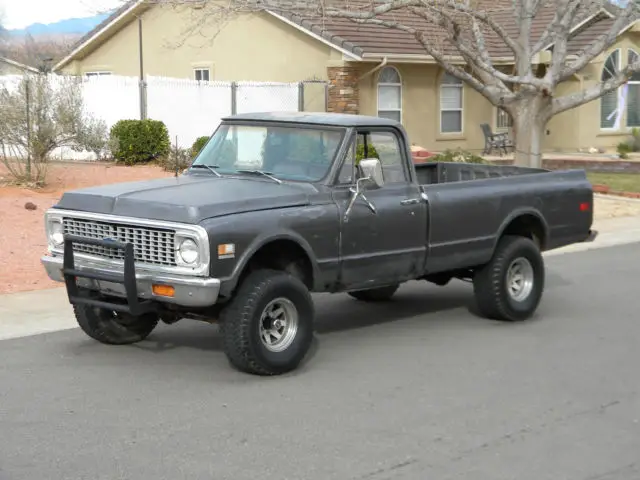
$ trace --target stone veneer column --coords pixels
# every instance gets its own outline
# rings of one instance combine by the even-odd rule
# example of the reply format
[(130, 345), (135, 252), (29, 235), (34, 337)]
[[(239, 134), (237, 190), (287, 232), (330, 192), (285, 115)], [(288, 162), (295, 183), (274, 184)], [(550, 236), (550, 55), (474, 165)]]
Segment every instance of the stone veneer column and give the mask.
[(358, 73), (357, 69), (351, 66), (328, 66), (327, 71), (329, 82), (328, 89), (327, 112), (359, 114), (359, 91), (357, 79)]

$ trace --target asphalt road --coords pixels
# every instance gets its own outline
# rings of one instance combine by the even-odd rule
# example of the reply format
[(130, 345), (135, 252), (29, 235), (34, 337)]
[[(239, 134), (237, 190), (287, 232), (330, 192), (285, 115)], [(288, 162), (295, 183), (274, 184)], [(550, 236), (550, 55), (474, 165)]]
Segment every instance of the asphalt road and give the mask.
[(316, 349), (302, 368), (289, 376), (265, 379), (237, 373), (227, 365), (215, 327), (189, 322), (159, 328), (147, 341), (136, 346), (108, 347), (89, 340), (77, 329), (0, 342), (0, 479), (5, 480), (145, 479), (320, 480), (447, 479), (494, 480), (635, 480), (640, 478), (640, 300), (640, 244), (548, 257), (547, 290), (537, 317), (521, 324), (504, 324), (479, 318), (470, 313), (471, 286), (460, 281), (443, 288), (414, 282), (401, 289), (393, 303), (383, 306), (365, 305), (344, 296), (318, 296), (319, 323)]

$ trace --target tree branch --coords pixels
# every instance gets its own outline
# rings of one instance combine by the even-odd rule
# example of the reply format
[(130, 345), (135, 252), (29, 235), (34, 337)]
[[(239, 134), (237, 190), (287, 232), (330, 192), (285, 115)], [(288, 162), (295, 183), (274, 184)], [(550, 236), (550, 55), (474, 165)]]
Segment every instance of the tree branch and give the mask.
[(624, 12), (616, 18), (612, 27), (597, 40), (584, 50), (578, 59), (563, 68), (558, 75), (558, 82), (564, 81), (587, 66), (594, 58), (607, 49), (616, 41), (620, 31), (632, 22), (638, 19), (638, 8), (634, 1), (629, 1), (629, 4), (621, 11)]
[(601, 97), (605, 94), (615, 90), (627, 82), (634, 72), (640, 71), (640, 58), (633, 63), (629, 65), (616, 75), (605, 81), (584, 90), (571, 94), (556, 98), (553, 100), (551, 116), (553, 116), (568, 110), (572, 109)]

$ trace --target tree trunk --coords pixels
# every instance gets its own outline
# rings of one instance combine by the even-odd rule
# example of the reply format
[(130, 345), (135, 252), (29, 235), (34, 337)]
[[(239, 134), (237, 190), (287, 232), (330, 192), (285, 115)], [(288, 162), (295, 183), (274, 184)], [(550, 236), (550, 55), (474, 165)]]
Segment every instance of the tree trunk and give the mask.
[(542, 167), (542, 144), (548, 119), (546, 114), (551, 103), (551, 99), (540, 94), (532, 97), (528, 97), (522, 100), (518, 105), (514, 107), (512, 114), (514, 126), (514, 142), (515, 146), (514, 159), (514, 164), (518, 166), (523, 166), (539, 168)]

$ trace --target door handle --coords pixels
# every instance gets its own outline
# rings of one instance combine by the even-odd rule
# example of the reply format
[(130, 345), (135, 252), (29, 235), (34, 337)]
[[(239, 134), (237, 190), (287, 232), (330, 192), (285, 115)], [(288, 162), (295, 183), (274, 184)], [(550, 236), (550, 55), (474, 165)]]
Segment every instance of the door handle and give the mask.
[(401, 201), (400, 203), (402, 206), (413, 205), (420, 203), (421, 199), (419, 198), (413, 198), (411, 199), (406, 199)]

